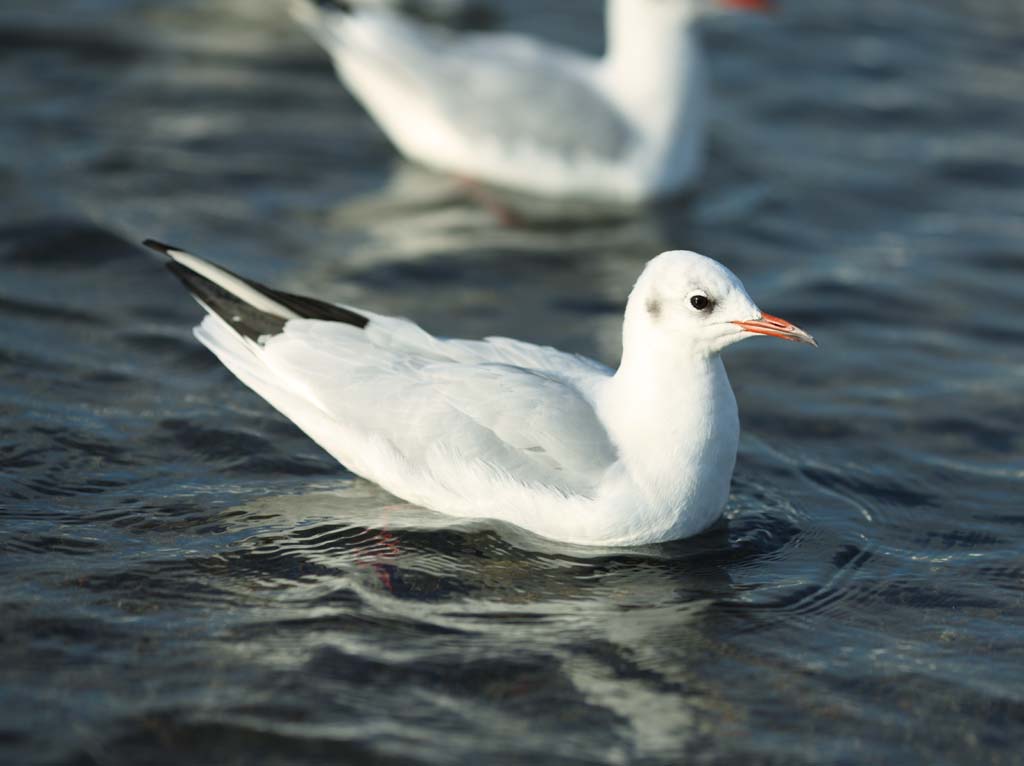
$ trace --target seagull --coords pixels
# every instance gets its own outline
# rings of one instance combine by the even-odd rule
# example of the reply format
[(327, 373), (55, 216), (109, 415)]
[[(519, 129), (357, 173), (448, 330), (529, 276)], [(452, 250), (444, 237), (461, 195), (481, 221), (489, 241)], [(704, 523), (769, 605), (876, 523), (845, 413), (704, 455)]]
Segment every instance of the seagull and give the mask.
[(147, 239), (145, 245), (169, 257), (168, 266), (208, 313), (193, 332), (233, 374), (294, 423), (348, 469), (411, 503), (455, 516), (502, 520), (547, 538), (575, 544), (621, 546), (655, 543), (696, 535), (720, 518), (728, 497), (740, 433), (736, 401), (719, 353), (735, 342), (757, 334), (816, 345), (811, 336), (789, 322), (760, 311), (733, 272), (712, 259), (689, 251), (667, 251), (649, 261), (633, 287), (625, 308), (622, 357), (617, 371), (579, 355), (503, 337), (468, 340), (435, 337), (408, 320), (272, 289), (170, 245)]
[(708, 103), (703, 54), (693, 24), (698, 18), (718, 6), (767, 11), (770, 0), (608, 0), (606, 11), (607, 41), (605, 56), (597, 58), (521, 35), (506, 33), (454, 33), (429, 26), (385, 8), (335, 0), (293, 0), (292, 13), (331, 57), (339, 77), (403, 154), (422, 164), (466, 179), (544, 197), (589, 200), (634, 205), (683, 190), (695, 181), (702, 164)]

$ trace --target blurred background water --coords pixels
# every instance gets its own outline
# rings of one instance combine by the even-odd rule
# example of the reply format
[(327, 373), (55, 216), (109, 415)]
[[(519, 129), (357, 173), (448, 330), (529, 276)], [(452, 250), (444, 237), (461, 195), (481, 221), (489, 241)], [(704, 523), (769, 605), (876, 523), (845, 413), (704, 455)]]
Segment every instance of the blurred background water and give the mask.
[[(716, 98), (709, 169), (697, 193), (631, 215), (518, 200), (520, 225), (502, 225), (451, 180), (404, 163), (335, 78), (324, 55), (289, 21), (283, 4), (228, 0), (56, 0), (0, 6), (0, 328), (0, 760), (7, 764), (268, 763), (511, 763), (1018, 764), (1024, 733), (1024, 437), (1024, 256), (1024, 9), (1017, 0), (783, 0), (773, 17), (721, 16), (703, 23)], [(507, 334), (617, 361), (621, 305), (644, 260), (678, 246), (709, 253), (736, 270), (760, 304), (814, 332), (820, 351), (752, 340), (726, 354), (745, 429), (725, 526), (700, 539), (620, 552), (555, 545), (509, 527), (454, 520), (405, 505), (345, 471), (223, 369), (189, 334), (201, 313), (161, 266), (133, 243), (152, 235), (284, 288), (410, 316), (442, 335)], [(499, 24), (598, 52), (603, 22), (599, 0), (505, 0), (490, 5)]]

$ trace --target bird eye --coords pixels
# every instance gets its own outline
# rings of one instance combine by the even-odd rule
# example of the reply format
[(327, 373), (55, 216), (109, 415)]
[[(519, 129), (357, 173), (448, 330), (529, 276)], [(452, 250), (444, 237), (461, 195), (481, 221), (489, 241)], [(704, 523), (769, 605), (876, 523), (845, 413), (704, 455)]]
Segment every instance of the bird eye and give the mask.
[(711, 300), (703, 294), (698, 293), (690, 296), (690, 304), (696, 311), (705, 311), (711, 304)]

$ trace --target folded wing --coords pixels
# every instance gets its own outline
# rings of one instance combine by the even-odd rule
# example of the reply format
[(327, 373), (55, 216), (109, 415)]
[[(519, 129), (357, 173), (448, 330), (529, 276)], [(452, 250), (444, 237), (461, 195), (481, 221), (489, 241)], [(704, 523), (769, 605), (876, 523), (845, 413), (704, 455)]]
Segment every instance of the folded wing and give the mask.
[[(589, 158), (608, 163), (622, 157), (633, 147), (634, 129), (602, 93), (593, 86), (587, 73), (591, 63), (576, 54), (523, 36), (486, 33), (455, 35), (380, 9), (341, 10), (335, 6), (299, 5), (294, 15), (333, 57), (340, 73), (394, 140), (402, 133), (401, 121), (407, 119), (411, 103), (433, 114), (479, 149), (491, 145), (496, 151), (544, 152), (568, 162)], [(390, 110), (391, 102), (404, 104), (405, 110)], [(392, 99), (381, 98), (382, 93), (393, 92)]]
[[(241, 379), (348, 466), (396, 493), (417, 497), (430, 495), (420, 488), (403, 494), (401, 481), (442, 482), (448, 492), (459, 493), (459, 476), (470, 477), (478, 494), (481, 477), (490, 475), (498, 486), (513, 483), (546, 487), (561, 495), (590, 497), (617, 455), (593, 406), (593, 391), (611, 372), (593, 361), (545, 347), (500, 338), (472, 341), (435, 338), (411, 322), (272, 290), (173, 247), (151, 243), (172, 258), (170, 266), (209, 313), (196, 335)], [(387, 452), (387, 466), (377, 473), (374, 462), (361, 457), (371, 450)], [(404, 479), (395, 475), (403, 465), (411, 467)]]
[(614, 460), (614, 451), (588, 397), (568, 378), (525, 367), (483, 359), (489, 347), (467, 348), (441, 341), (422, 352), (375, 344), (374, 333), (361, 332), (348, 325), (312, 320), (290, 320), (280, 333), (266, 340), (258, 354), (267, 368), (293, 391), (299, 391), (327, 417), (383, 439), (412, 464), (427, 465), (443, 450), (449, 460), (481, 463), (524, 482), (543, 484), (567, 493), (590, 495), (606, 469)]

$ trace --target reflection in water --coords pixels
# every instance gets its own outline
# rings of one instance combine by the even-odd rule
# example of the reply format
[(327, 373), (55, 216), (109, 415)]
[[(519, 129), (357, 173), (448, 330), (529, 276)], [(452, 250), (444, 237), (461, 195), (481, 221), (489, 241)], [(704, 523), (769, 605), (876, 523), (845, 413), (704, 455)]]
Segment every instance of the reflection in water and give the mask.
[[(365, 229), (373, 237), (382, 240), (374, 254), (385, 259), (396, 257), (416, 258), (425, 251), (470, 253), (481, 248), (508, 246), (523, 247), (544, 252), (563, 247), (576, 248), (587, 245), (608, 244), (602, 233), (622, 242), (646, 238), (657, 239), (659, 232), (656, 207), (640, 209), (538, 198), (492, 187), (474, 187), (454, 177), (440, 174), (404, 161), (396, 161), (385, 187), (362, 196), (344, 199), (328, 214), (327, 223), (339, 229)], [(506, 211), (507, 221), (499, 211)]]
[[(587, 717), (608, 717), (619, 739), (636, 744), (626, 754), (654, 757), (672, 752), (695, 736), (697, 713), (716, 703), (702, 695), (691, 667), (706, 661), (705, 616), (713, 602), (730, 599), (730, 577), (708, 558), (729, 545), (724, 526), (696, 540), (638, 550), (606, 550), (560, 545), (507, 526), (496, 533), (486, 522), (459, 521), (407, 505), (387, 505), (388, 496), (370, 483), (355, 481), (351, 486), (326, 493), (266, 498), (233, 510), (228, 525), (257, 519), (268, 528), (221, 557), (229, 570), (249, 583), (260, 582), (273, 593), (253, 624), (240, 627), (246, 656), (291, 668), (326, 662), (327, 646), (331, 664), (386, 661), (403, 666), (434, 662), (434, 655), (460, 657), (458, 664), (494, 665), (493, 680), (525, 704), (563, 685), (564, 704), (587, 710)], [(416, 718), (431, 718), (431, 706), (451, 707), (482, 728), (505, 725), (475, 699), (456, 694), (449, 701), (417, 700), (421, 707), (406, 724), (416, 727)], [(362, 699), (388, 693), (387, 688), (353, 689)], [(387, 713), (404, 719), (407, 710), (392, 703)], [(542, 664), (543, 672), (515, 670), (521, 664)], [(573, 649), (578, 641), (592, 648), (582, 653)], [(290, 615), (301, 621), (297, 632)], [(520, 658), (507, 667), (510, 654)], [(354, 622), (364, 627), (353, 634)]]

